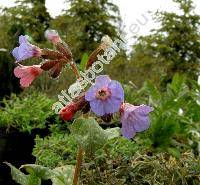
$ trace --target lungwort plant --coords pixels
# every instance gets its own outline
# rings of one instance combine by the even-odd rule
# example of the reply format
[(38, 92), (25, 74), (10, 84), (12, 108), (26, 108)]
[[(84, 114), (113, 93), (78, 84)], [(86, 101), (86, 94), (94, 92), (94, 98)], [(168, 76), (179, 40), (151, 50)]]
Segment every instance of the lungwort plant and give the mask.
[[(34, 184), (41, 184), (41, 179), (51, 179), (54, 185), (61, 185), (72, 184), (77, 185), (79, 180), (79, 176), (84, 155), (88, 156), (92, 159), (93, 155), (110, 140), (117, 137), (123, 136), (128, 139), (132, 138), (139, 132), (147, 130), (150, 126), (150, 121), (148, 115), (153, 109), (152, 107), (145, 105), (133, 105), (124, 101), (124, 91), (121, 84), (118, 81), (112, 80), (106, 75), (101, 75), (96, 77), (95, 81), (92, 86), (87, 89), (82, 89), (82, 92), (74, 98), (71, 102), (66, 104), (59, 112), (61, 118), (66, 121), (70, 121), (74, 119), (73, 123), (69, 127), (71, 133), (70, 133), (78, 147), (76, 162), (76, 166), (66, 165), (59, 168), (51, 169), (36, 165), (22, 165), (22, 168), (26, 170), (30, 175), (26, 175), (14, 167), (8, 164), (11, 168), (12, 175), (15, 181), (23, 185)], [(57, 78), (66, 65), (71, 66), (71, 68), (75, 74), (77, 80), (81, 81), (85, 80), (81, 76), (76, 64), (74, 63), (72, 54), (67, 44), (63, 42), (56, 31), (52, 30), (47, 30), (46, 35), (47, 39), (52, 42), (56, 49), (54, 50), (46, 49), (42, 49), (34, 45), (30, 44), (26, 36), (19, 36), (19, 46), (14, 49), (12, 53), (16, 60), (17, 67), (13, 70), (16, 77), (20, 78), (20, 83), (22, 87), (27, 87), (32, 83), (34, 79), (40, 76), (45, 71), (49, 72), (50, 77)], [(107, 36), (103, 38), (101, 43), (97, 49), (89, 56), (87, 64), (85, 65), (87, 69), (95, 63), (98, 54), (100, 54), (104, 51), (110, 52), (108, 51), (113, 45), (113, 41)], [(122, 125), (121, 129), (117, 127), (113, 128), (105, 129), (102, 128), (97, 121), (102, 122), (110, 122), (114, 117), (119, 117), (120, 121)], [(21, 64), (25, 60), (32, 57), (41, 58), (42, 62), (31, 66), (26, 66)]]

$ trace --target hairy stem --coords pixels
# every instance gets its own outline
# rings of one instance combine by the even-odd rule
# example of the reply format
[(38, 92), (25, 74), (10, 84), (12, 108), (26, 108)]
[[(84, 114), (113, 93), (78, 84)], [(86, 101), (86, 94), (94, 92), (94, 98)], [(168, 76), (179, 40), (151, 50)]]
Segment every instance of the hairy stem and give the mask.
[(69, 63), (71, 64), (70, 65), (72, 69), (75, 74), (77, 79), (81, 78), (80, 73), (79, 75), (79, 71), (75, 63), (73, 61)]
[(74, 174), (73, 185), (78, 185), (78, 181), (81, 168), (82, 161), (83, 157), (83, 152), (84, 152), (82, 148), (79, 148), (77, 154), (76, 161), (77, 161), (75, 170)]

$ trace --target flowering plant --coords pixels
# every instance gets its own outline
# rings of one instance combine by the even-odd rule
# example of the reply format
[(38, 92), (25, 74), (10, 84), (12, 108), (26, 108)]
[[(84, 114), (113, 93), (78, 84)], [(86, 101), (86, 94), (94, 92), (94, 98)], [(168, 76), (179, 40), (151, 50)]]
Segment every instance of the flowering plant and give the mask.
[[(78, 178), (80, 171), (84, 153), (87, 155), (92, 155), (95, 151), (104, 146), (107, 141), (115, 137), (120, 137), (121, 134), (128, 139), (132, 139), (136, 134), (136, 133), (144, 131), (148, 129), (150, 125), (148, 114), (153, 111), (152, 107), (145, 105), (134, 105), (124, 102), (124, 91), (120, 82), (113, 80), (112, 81), (108, 75), (101, 75), (97, 76), (93, 85), (86, 90), (82, 90), (81, 94), (79, 95), (66, 105), (59, 111), (60, 116), (64, 121), (68, 121), (72, 120), (77, 112), (81, 112), (81, 117), (74, 120), (70, 128), (71, 132), (79, 146), (77, 157), (77, 162), (74, 173), (73, 183), (74, 185), (78, 184)], [(32, 83), (34, 79), (41, 75), (44, 71), (48, 71), (51, 78), (58, 78), (63, 68), (68, 63), (76, 76), (77, 80), (80, 80), (80, 76), (79, 71), (75, 63), (74, 63), (72, 54), (67, 44), (63, 42), (58, 33), (54, 30), (47, 30), (45, 34), (46, 38), (55, 46), (56, 50), (42, 49), (34, 45), (30, 44), (26, 36), (19, 36), (19, 46), (14, 49), (12, 53), (16, 60), (17, 67), (13, 70), (16, 77), (20, 78), (20, 83), (22, 87), (27, 87)], [(120, 115), (120, 121), (122, 125), (121, 132), (119, 127), (103, 130), (94, 118), (95, 117), (99, 117), (105, 122), (111, 122), (116, 113)], [(91, 66), (95, 61), (97, 55), (112, 45), (111, 39), (105, 39), (105, 36), (98, 48), (92, 53), (88, 59), (87, 67)], [(41, 58), (43, 60), (40, 64), (29, 66), (25, 66), (19, 63), (31, 57)], [(94, 115), (92, 118), (90, 114)]]

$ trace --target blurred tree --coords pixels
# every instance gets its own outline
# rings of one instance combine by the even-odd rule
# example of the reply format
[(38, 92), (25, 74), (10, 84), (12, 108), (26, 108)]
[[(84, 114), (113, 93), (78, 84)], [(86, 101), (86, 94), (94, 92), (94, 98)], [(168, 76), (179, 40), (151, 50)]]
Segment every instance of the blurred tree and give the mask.
[(67, 0), (71, 8), (67, 9), (63, 15), (59, 16), (52, 22), (52, 28), (57, 29), (61, 32), (61, 35), (65, 36), (64, 39), (66, 42), (71, 44), (75, 59), (79, 61), (84, 53), (89, 53), (93, 51), (96, 47), (99, 42), (104, 35), (108, 35), (112, 38), (116, 37), (119, 30), (120, 24), (121, 22), (119, 10), (117, 6), (113, 4), (110, 0)]
[(0, 48), (4, 48), (0, 53), (0, 76), (1, 74), (0, 83), (0, 88), (1, 90), (0, 95), (0, 99), (6, 95), (10, 95), (11, 92), (19, 92), (20, 87), (19, 86), (18, 81), (14, 76), (13, 72), (14, 66), (14, 60), (11, 55), (12, 49), (18, 45), (18, 39), (19, 35), (23, 35), (25, 34), (30, 35), (36, 42), (43, 43), (45, 39), (44, 36), (44, 32), (49, 26), (50, 19), (51, 19), (49, 14), (46, 9), (45, 4), (45, 0), (17, 0), (15, 7), (1, 9), (0, 24), (0, 40), (1, 38)]
[[(28, 35), (35, 41), (42, 47), (47, 46), (48, 42), (45, 42), (44, 33), (51, 23), (51, 28), (58, 30), (63, 40), (67, 42), (72, 50), (75, 60), (79, 61), (84, 53), (90, 54), (97, 46), (101, 38), (106, 34), (113, 38), (117, 36), (117, 32), (120, 25), (120, 19), (118, 7), (110, 2), (110, 0), (100, 0), (96, 1), (92, 0), (88, 1), (84, 0), (70, 0), (69, 3), (70, 7), (63, 15), (56, 17), (54, 21), (51, 18), (45, 7), (45, 0), (16, 0), (16, 6), (14, 7), (3, 9), (1, 19), (2, 19), (1, 26), (3, 28), (0, 32), (3, 32), (0, 36), (3, 42), (0, 46), (6, 48), (9, 56), (12, 49), (18, 45), (18, 36), (24, 34)], [(51, 94), (56, 94), (57, 90), (60, 89), (66, 88), (66, 75), (67, 77), (69, 85), (71, 81), (71, 74), (68, 73), (60, 76), (60, 81), (53, 83), (48, 80), (44, 74), (40, 79), (43, 83), (42, 87), (35, 82), (35, 87), (41, 89), (45, 88), (45, 91), (51, 92)], [(13, 70), (13, 61), (9, 61), (9, 64)], [(4, 78), (5, 84), (9, 84)], [(8, 58), (12, 60), (11, 57)], [(55, 84), (57, 88), (55, 88)]]
[[(13, 48), (15, 46), (18, 41), (15, 37), (15, 39), (13, 39), (14, 35), (9, 35), (12, 31), (12, 29), (14, 28), (9, 26), (10, 23), (7, 17), (7, 15), (3, 14), (0, 17), (0, 41), (1, 39), (0, 46), (0, 99), (1, 101), (3, 97), (7, 95), (9, 96), (12, 92), (16, 93), (20, 91), (19, 84), (18, 86), (17, 80), (14, 76), (13, 72), (14, 66), (13, 57), (12, 59), (10, 52), (12, 47)], [(20, 32), (22, 33), (24, 32), (23, 27), (20, 27)]]
[(17, 85), (17, 79), (14, 77), (13, 72), (14, 67), (13, 65), (13, 61), (12, 61), (10, 56), (8, 55), (10, 54), (5, 51), (0, 51), (0, 85), (0, 100), (2, 100), (5, 95), (9, 95), (13, 92), (14, 93), (20, 92), (19, 85)]
[(23, 33), (24, 34), (21, 30), (24, 29), (26, 34), (32, 36), (33, 40), (38, 42), (42, 42), (45, 40), (44, 36), (44, 32), (49, 26), (49, 25), (51, 18), (45, 6), (45, 0), (16, 0), (16, 7), (6, 8), (2, 11), (6, 14), (8, 19), (9, 19), (10, 33), (8, 34), (16, 36), (15, 37), (15, 38), (19, 35)]
[(167, 82), (170, 82), (173, 76), (176, 72), (180, 73), (184, 73), (188, 74), (192, 78), (196, 78), (199, 72), (200, 62), (200, 34), (199, 30), (200, 22), (200, 15), (195, 14), (192, 0), (172, 0), (177, 3), (178, 3), (180, 10), (179, 14), (175, 13), (163, 12), (156, 12), (155, 17), (156, 21), (160, 23), (161, 25), (159, 29), (152, 30), (152, 34), (142, 37), (138, 38), (138, 43), (134, 46), (131, 58), (131, 63), (134, 63), (135, 73), (140, 76), (144, 76), (146, 79), (151, 78), (153, 81), (158, 82), (161, 80), (164, 87)]

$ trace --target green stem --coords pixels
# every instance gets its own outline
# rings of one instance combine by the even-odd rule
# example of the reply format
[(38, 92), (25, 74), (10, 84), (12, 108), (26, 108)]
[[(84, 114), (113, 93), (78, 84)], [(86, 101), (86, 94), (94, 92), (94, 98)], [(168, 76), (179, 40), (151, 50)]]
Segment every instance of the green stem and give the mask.
[(82, 148), (79, 148), (77, 154), (76, 160), (77, 160), (76, 166), (74, 174), (73, 185), (78, 185), (78, 181), (81, 168), (81, 166), (83, 158), (83, 152), (84, 152)]

